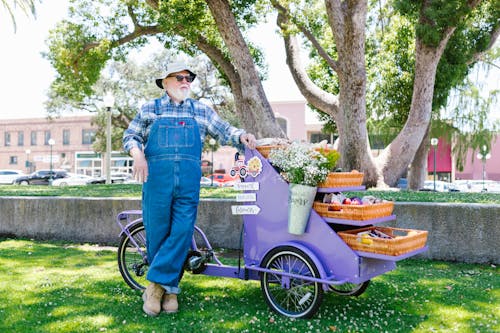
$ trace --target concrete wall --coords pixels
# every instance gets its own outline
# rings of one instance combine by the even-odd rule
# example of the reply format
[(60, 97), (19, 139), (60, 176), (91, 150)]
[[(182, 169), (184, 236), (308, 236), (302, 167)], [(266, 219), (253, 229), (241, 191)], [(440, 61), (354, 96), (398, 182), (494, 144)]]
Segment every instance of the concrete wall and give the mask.
[[(120, 230), (115, 221), (116, 215), (123, 210), (140, 209), (140, 200), (123, 198), (61, 198), (39, 197), (1, 197), (0, 202), (0, 236), (25, 237), (40, 239), (53, 239), (115, 245), (120, 241), (118, 237)], [(394, 213), (398, 219), (387, 224), (395, 227), (429, 230), (428, 244), (429, 250), (419, 256), (431, 259), (476, 263), (500, 263), (500, 230), (499, 225), (500, 205), (415, 203), (396, 203)], [(232, 200), (205, 199), (200, 202), (197, 225), (203, 229), (214, 247), (239, 248), (239, 243), (242, 224), (241, 217), (231, 215)]]

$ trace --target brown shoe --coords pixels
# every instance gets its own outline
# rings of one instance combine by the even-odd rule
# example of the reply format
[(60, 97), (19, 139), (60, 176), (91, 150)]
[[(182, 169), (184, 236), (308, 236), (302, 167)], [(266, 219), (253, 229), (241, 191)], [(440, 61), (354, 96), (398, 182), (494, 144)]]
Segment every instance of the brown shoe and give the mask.
[(143, 311), (150, 316), (157, 316), (161, 311), (161, 303), (162, 297), (165, 291), (163, 287), (158, 284), (151, 282), (147, 287), (142, 296), (144, 303), (143, 307)]
[(166, 293), (163, 295), (162, 306), (162, 310), (165, 312), (170, 313), (174, 313), (178, 311), (178, 306), (177, 295), (175, 294), (170, 294)]

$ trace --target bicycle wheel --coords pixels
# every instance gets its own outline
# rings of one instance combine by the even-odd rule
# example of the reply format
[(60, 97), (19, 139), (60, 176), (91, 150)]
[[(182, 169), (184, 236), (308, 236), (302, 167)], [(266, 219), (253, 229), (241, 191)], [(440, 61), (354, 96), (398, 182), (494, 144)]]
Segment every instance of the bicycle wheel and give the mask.
[(265, 272), (261, 273), (261, 287), (265, 300), (272, 310), (282, 315), (293, 318), (311, 318), (318, 310), (323, 298), (323, 290), (320, 283), (309, 281), (299, 278), (285, 276), (279, 273), (287, 273), (316, 278), (320, 278), (319, 272), (313, 261), (302, 251), (296, 248), (289, 246), (282, 246), (274, 249), (267, 255), (262, 262), (262, 267), (277, 272), (275, 273), (269, 273)]
[(130, 236), (126, 234), (123, 234), (118, 247), (118, 265), (120, 273), (127, 284), (133, 289), (141, 290), (145, 289), (147, 282), (146, 278), (148, 267), (146, 244), (146, 234), (144, 226), (142, 222), (132, 225), (129, 230)]
[(370, 280), (358, 284), (352, 283), (346, 283), (339, 285), (331, 285), (330, 287), (330, 291), (342, 296), (358, 296), (360, 295), (366, 290), (370, 283)]

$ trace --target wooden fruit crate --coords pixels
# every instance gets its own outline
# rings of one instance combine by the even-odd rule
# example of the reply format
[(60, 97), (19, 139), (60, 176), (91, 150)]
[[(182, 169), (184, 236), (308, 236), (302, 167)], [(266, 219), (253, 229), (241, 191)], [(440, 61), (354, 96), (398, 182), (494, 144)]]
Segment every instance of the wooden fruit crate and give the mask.
[(360, 186), (363, 181), (363, 173), (357, 172), (330, 172), (326, 180), (318, 185), (318, 187), (327, 188), (349, 187), (350, 186)]
[(313, 208), (319, 215), (330, 218), (335, 218), (351, 220), (358, 220), (363, 221), (383, 217), (389, 216), (392, 214), (394, 207), (394, 201), (385, 201), (387, 202), (359, 205), (344, 205), (346, 204), (337, 205), (329, 203), (315, 202), (313, 204)]
[[(357, 251), (369, 252), (391, 256), (397, 256), (420, 249), (426, 245), (428, 231), (409, 229), (394, 228), (388, 227), (372, 226), (364, 228), (338, 232), (338, 235), (345, 241), (348, 246)], [(372, 237), (364, 237), (357, 235), (360, 233), (376, 229), (394, 238), (388, 239)]]

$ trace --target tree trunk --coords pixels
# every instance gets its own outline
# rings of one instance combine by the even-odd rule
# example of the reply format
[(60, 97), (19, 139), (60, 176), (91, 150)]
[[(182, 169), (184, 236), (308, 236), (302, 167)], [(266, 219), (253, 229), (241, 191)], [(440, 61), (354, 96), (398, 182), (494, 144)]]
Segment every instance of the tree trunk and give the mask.
[(213, 17), (216, 22), (218, 29), (231, 56), (231, 61), (236, 75), (228, 75), (231, 86), (237, 107), (236, 111), (245, 129), (255, 134), (257, 138), (270, 137), (286, 137), (276, 120), (274, 114), (268, 101), (247, 45), (236, 22), (234, 15), (227, 0), (206, 0)]
[(413, 160), (429, 128), (432, 109), (432, 103), (437, 67), (446, 44), (454, 29), (449, 29), (445, 34), (439, 45), (435, 47), (425, 45), (421, 39), (417, 37), (416, 46), (415, 75), (412, 100), (408, 119), (402, 130), (389, 146), (384, 149), (383, 155), (387, 156), (387, 163), (383, 170), (384, 179), (387, 184), (392, 186), (396, 183), (400, 176)]
[(411, 164), (408, 179), (408, 189), (417, 190), (422, 188), (427, 175), (427, 159), (429, 147), (429, 134), (430, 124), (419, 147)]

